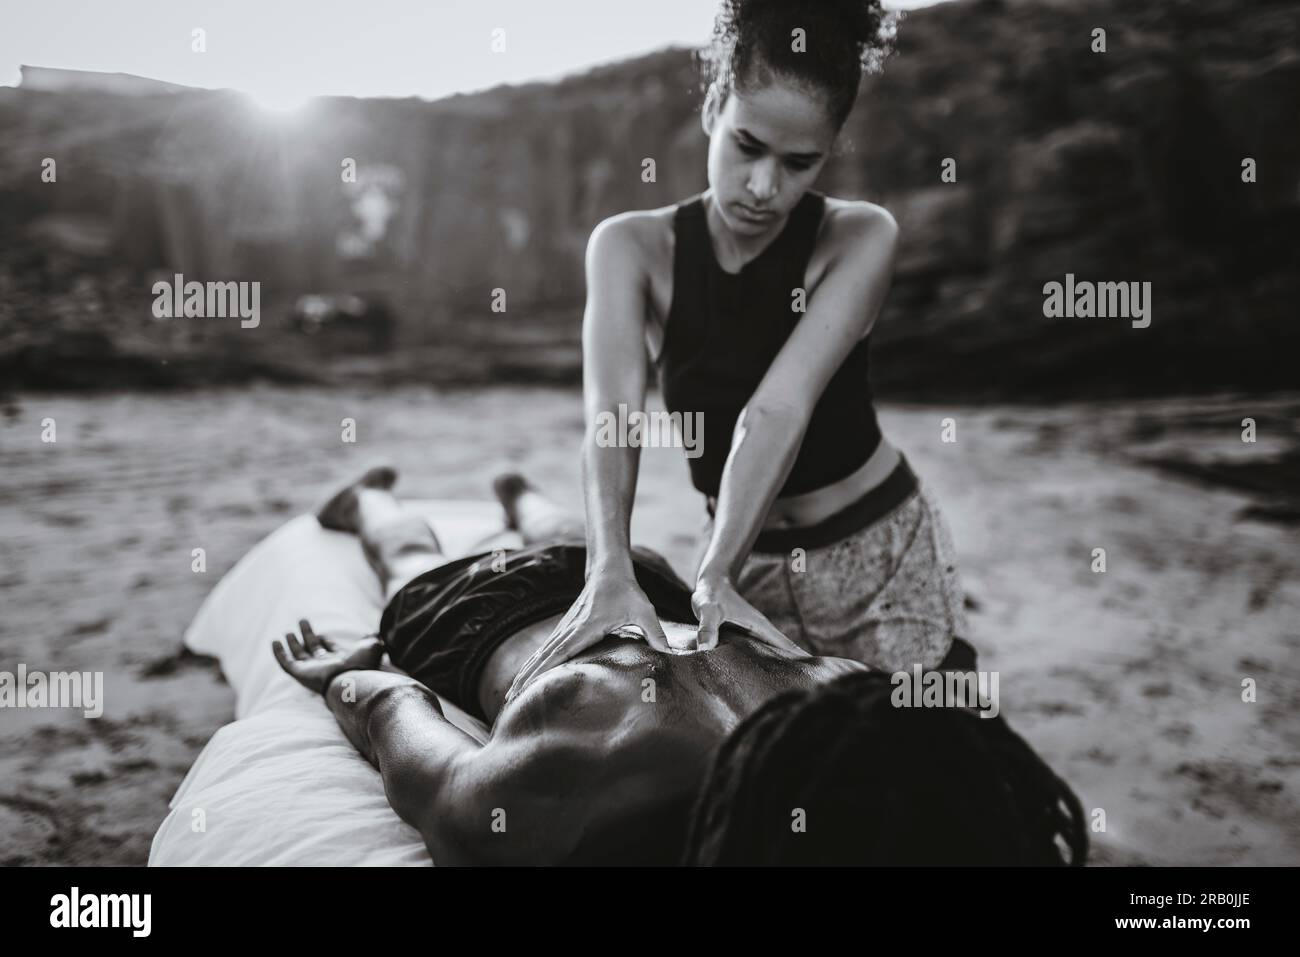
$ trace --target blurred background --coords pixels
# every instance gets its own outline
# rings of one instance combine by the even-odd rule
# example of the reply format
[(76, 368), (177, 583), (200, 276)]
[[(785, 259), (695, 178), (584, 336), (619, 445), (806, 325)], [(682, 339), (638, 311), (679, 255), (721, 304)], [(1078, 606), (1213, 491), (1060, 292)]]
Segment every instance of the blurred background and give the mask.
[[(578, 382), (583, 247), (593, 225), (613, 212), (669, 204), (705, 187), (706, 139), (699, 128), (700, 76), (690, 48), (668, 48), (546, 82), (522, 83), (437, 99), (327, 97), (293, 105), (296, 49), (313, 45), (312, 17), (299, 8), (295, 44), (271, 45), (288, 87), (269, 77), (254, 97), (24, 63), (18, 87), (0, 89), (1, 375), (11, 388), (137, 387), (336, 377), (426, 382), (523, 380)], [(1293, 382), (1300, 244), (1300, 81), (1293, 4), (1221, 2), (989, 2), (949, 3), (911, 12), (900, 32), (899, 54), (881, 77), (870, 79), (818, 188), (887, 205), (903, 224), (904, 248), (876, 341), (875, 383), (883, 396), (1012, 398), (1276, 388)], [(255, 336), (189, 322), (147, 322), (152, 280), (178, 272), (195, 278), (261, 280), (266, 320)], [(1115, 322), (1043, 323), (1041, 285), (1065, 274), (1152, 281), (1160, 316), (1151, 328), (1118, 335)], [(511, 63), (514, 49), (541, 45), (508, 3), (482, 13), (478, 66)], [(218, 56), (260, 25), (249, 15), (239, 35), (210, 29), (210, 54), (190, 53), (188, 28), (169, 30), (182, 62)], [(312, 339), (311, 294), (336, 326), (360, 333), (358, 350)], [(581, 3), (563, 48), (577, 60), (601, 59), (602, 37), (586, 37)], [(707, 41), (713, 5), (677, 3), (678, 21)], [(392, 56), (360, 36), (330, 53), (341, 61)], [(423, 38), (442, 36), (438, 3), (402, 31)], [(1111, 26), (1105, 55), (1081, 40), (1095, 25)], [(506, 53), (489, 51), (494, 14), (506, 31)], [(489, 311), (494, 287), (508, 290), (508, 318)], [(41, 182), (42, 158), (58, 160), (59, 183)], [(937, 178), (944, 157), (958, 160), (955, 185)], [(1257, 160), (1258, 182), (1240, 181), (1245, 156)], [(641, 181), (642, 158), (656, 159), (657, 182)], [(342, 159), (356, 160), (356, 183), (342, 182)]]
[[(398, 464), (409, 495), (484, 498), (497, 468), (518, 467), (577, 508), (584, 244), (604, 216), (678, 202), (707, 186), (697, 47), (709, 40), (713, 2), (407, 4), (378, 0), (360, 10), (316, 4), (14, 4), (0, 47), (0, 150), (0, 667), (106, 669), (106, 717), (90, 723), (54, 713), (0, 713), (0, 825), (7, 863), (141, 862), (171, 792), (232, 703), (213, 666), (178, 649), (180, 635), (205, 593), (251, 544), (370, 463)], [(1297, 863), (1300, 525), (1300, 3), (1284, 0), (959, 0), (909, 8), (884, 75), (869, 78), (818, 189), (887, 206), (904, 237), (892, 292), (873, 336), (872, 375), (885, 427), (945, 502), (963, 562), (973, 628), (984, 666), (1003, 670), (1004, 711), (1093, 807), (1114, 808), (1097, 842), (1100, 863)], [(647, 449), (633, 530), (684, 573), (703, 511), (679, 452)], [(1152, 282), (1154, 321), (1044, 320), (1042, 285), (1069, 272), (1081, 279)], [(261, 324), (153, 317), (153, 282), (184, 278), (261, 282)], [(1244, 675), (1270, 689), (1254, 707), (1239, 700)], [(958, 443), (939, 444), (940, 419), (957, 418)], [(358, 443), (339, 444), (343, 416), (358, 420)], [(1112, 555), (1105, 576), (1088, 569), (1095, 546)], [(205, 575), (189, 570), (195, 546), (209, 553)], [(45, 418), (57, 422), (58, 443), (39, 441)], [(938, 179), (946, 157), (957, 160), (957, 182)], [(1091, 52), (1094, 28), (1107, 29), (1107, 52)], [(57, 182), (41, 180), (45, 157), (57, 161)], [(1245, 417), (1255, 420), (1258, 442), (1241, 441)], [(494, 288), (506, 290), (507, 311), (492, 312)], [(206, 29), (204, 54), (192, 50), (194, 27)]]

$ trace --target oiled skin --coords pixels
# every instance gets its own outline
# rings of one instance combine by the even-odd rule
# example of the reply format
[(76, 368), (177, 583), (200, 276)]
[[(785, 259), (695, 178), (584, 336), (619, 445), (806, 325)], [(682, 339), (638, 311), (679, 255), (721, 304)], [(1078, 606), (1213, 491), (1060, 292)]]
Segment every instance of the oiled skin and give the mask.
[[(433, 694), (411, 679), (385, 672), (352, 671), (356, 704), (341, 704), (335, 682), (326, 698), (347, 735), (382, 772), (390, 802), (403, 818), (420, 829), (436, 864), (557, 863), (587, 856), (625, 827), (637, 827), (637, 808), (675, 797), (690, 798), (700, 786), (716, 746), (745, 717), (774, 696), (791, 689), (810, 688), (866, 666), (848, 659), (807, 656), (774, 649), (727, 625), (716, 648), (698, 654), (666, 655), (635, 639), (611, 638), (535, 678), (496, 714), (490, 740), (482, 746), (445, 721)], [(511, 639), (490, 662), (481, 697), (489, 706), (491, 685), (508, 684), (518, 665), (554, 625), (548, 621)]]

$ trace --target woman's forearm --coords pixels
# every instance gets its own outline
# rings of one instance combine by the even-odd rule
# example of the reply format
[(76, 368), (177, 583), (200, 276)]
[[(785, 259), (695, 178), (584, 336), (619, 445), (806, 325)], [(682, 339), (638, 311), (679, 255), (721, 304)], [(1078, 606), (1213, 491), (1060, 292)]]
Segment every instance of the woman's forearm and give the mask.
[(737, 421), (732, 444), (722, 475), (713, 524), (713, 533), (698, 570), (699, 577), (718, 576), (734, 579), (751, 550), (766, 517), (796, 459), (808, 421), (793, 411), (774, 410), (746, 406)]
[(597, 438), (599, 434), (595, 415), (590, 415), (583, 448), (583, 485), (585, 492), (587, 547), (586, 573), (588, 577), (596, 571), (632, 576), (633, 572), (630, 538), (630, 522), (636, 487), (639, 461), (639, 448), (629, 445), (601, 445)]
[(620, 405), (639, 410), (645, 403), (647, 379), (646, 309), (648, 284), (640, 236), (624, 217), (613, 217), (600, 223), (589, 238), (585, 267), (588, 293), (583, 322), (583, 387), (585, 430), (582, 455), (587, 539), (587, 578), (597, 571), (632, 576), (630, 522), (637, 479), (639, 449), (626, 442), (602, 445), (598, 438), (610, 430), (601, 428), (602, 420), (618, 413)]

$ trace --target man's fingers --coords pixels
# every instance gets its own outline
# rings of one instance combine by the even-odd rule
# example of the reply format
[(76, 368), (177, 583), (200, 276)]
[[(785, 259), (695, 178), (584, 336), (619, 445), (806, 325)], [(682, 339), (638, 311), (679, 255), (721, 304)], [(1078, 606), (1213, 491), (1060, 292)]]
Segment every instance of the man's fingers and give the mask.
[(292, 633), (286, 633), (286, 642), (293, 657), (297, 659), (301, 659), (307, 657), (307, 653), (298, 636)]
[(300, 628), (305, 645), (309, 653), (316, 654), (322, 647), (319, 637), (315, 633), (310, 624), (305, 618), (299, 622)]
[(324, 635), (319, 635), (318, 639), (322, 647), (328, 652), (337, 653), (338, 649), (333, 640)]
[(286, 671), (290, 670), (292, 660), (288, 652), (278, 640), (272, 640), (272, 650), (275, 657), (280, 666)]

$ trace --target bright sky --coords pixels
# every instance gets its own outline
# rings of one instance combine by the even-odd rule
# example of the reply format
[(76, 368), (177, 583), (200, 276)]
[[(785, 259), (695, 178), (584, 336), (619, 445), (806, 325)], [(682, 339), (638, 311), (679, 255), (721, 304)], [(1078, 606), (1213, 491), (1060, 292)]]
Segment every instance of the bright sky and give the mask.
[[(135, 74), (191, 86), (241, 89), (272, 105), (287, 105), (315, 94), (440, 97), (455, 92), (554, 77), (673, 45), (701, 45), (709, 39), (716, 3), (712, 0), (4, 0), (4, 28), (0, 32), (0, 85), (18, 84), (20, 64)], [(191, 50), (193, 29), (206, 30), (206, 53)], [(908, 8), (927, 5), (935, 0), (891, 0), (890, 6)], [(505, 52), (492, 51), (493, 30), (504, 29)]]

